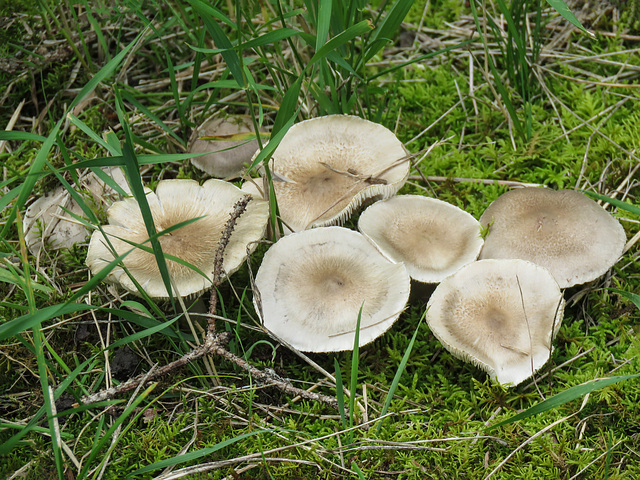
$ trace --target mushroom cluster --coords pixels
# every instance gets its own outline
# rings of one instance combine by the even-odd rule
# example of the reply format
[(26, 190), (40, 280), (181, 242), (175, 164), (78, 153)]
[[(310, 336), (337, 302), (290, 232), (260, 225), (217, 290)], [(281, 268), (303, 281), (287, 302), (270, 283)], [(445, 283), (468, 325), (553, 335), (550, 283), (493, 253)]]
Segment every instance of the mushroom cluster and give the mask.
[[(487, 208), (479, 221), (459, 208), (439, 200), (416, 195), (396, 195), (409, 174), (408, 152), (392, 132), (382, 126), (354, 116), (332, 115), (304, 121), (292, 127), (274, 150), (269, 166), (281, 219), (289, 231), (265, 253), (255, 279), (254, 304), (267, 330), (290, 346), (309, 353), (352, 349), (359, 320), (359, 345), (365, 345), (384, 333), (397, 319), (408, 302), (411, 281), (438, 284), (427, 304), (426, 320), (433, 333), (453, 355), (476, 364), (502, 385), (515, 386), (539, 370), (550, 358), (553, 339), (563, 320), (564, 301), (561, 289), (596, 279), (606, 272), (621, 256), (626, 238), (620, 223), (591, 199), (577, 192), (530, 188), (515, 189), (501, 196)], [(269, 213), (265, 179), (246, 181), (240, 189), (224, 181), (211, 179), (202, 185), (190, 180), (163, 180), (147, 198), (158, 231), (190, 219), (199, 219), (159, 238), (171, 277), (181, 295), (190, 295), (208, 288), (223, 227), (234, 203), (249, 192), (255, 198), (241, 217), (225, 250), (223, 266), (227, 275), (235, 271), (264, 234)], [(135, 293), (137, 282), (153, 297), (168, 296), (153, 255), (134, 246), (148, 242), (147, 231), (137, 202), (130, 198), (115, 203), (108, 212), (110, 224), (92, 235), (86, 264), (96, 273), (117, 256), (132, 250), (108, 278)], [(245, 118), (228, 128), (218, 120), (201, 127), (195, 137), (232, 135), (251, 130)], [(365, 202), (371, 203), (358, 220), (358, 232), (338, 226)], [(206, 170), (216, 176), (235, 176), (239, 168), (219, 164)], [(222, 145), (200, 144), (192, 143), (192, 152), (220, 149)]]
[(464, 267), (444, 280), (436, 289), (428, 302), (426, 319), (433, 333), (453, 355), (472, 362), (485, 370), (500, 383), (507, 386), (514, 386), (533, 375), (549, 358), (553, 339), (563, 319), (564, 302), (560, 289), (595, 280), (615, 264), (622, 254), (626, 240), (624, 230), (618, 221), (594, 201), (575, 191), (555, 191), (539, 188), (521, 188), (504, 193), (486, 209), (479, 221), (488, 232), (478, 260)]

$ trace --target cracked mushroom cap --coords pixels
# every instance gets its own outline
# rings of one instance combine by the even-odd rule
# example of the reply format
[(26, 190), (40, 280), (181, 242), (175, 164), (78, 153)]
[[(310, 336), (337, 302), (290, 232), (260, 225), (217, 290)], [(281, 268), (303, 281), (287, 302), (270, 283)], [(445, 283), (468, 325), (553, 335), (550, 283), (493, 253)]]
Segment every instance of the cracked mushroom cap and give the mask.
[[(332, 225), (342, 223), (367, 199), (374, 197), (387, 198), (395, 194), (405, 182), (409, 173), (409, 162), (406, 158), (408, 152), (394, 134), (384, 126), (355, 116), (341, 115), (331, 115), (303, 121), (291, 127), (272, 155), (272, 170), (274, 174), (274, 187), (282, 220), (295, 232), (313, 227)], [(254, 183), (247, 182), (242, 188), (254, 194), (259, 192)]]
[[(234, 178), (239, 176), (243, 173), (245, 164), (249, 162), (258, 148), (258, 143), (257, 139), (249, 140), (235, 140), (231, 138), (240, 134), (247, 134), (255, 132), (250, 117), (242, 115), (231, 115), (224, 118), (220, 117), (211, 119), (206, 122), (196, 131), (192, 137), (189, 148), (189, 153), (199, 153), (212, 152), (208, 154), (192, 158), (191, 163), (197, 168), (216, 178)], [(221, 140), (205, 140), (200, 137), (221, 137)]]
[[(149, 191), (147, 198), (157, 231), (162, 231), (176, 224), (198, 217), (202, 218), (159, 238), (164, 253), (177, 257), (193, 265), (206, 274), (208, 278), (203, 277), (192, 269), (172, 260), (167, 260), (167, 267), (180, 295), (185, 296), (198, 293), (210, 287), (219, 243), (234, 206), (246, 194), (233, 185), (220, 180), (210, 179), (201, 186), (194, 180), (165, 180), (158, 183), (155, 193)], [(248, 204), (244, 213), (238, 218), (223, 257), (223, 269), (226, 276), (236, 271), (264, 234), (268, 218), (268, 204), (262, 200), (252, 199)], [(148, 240), (148, 235), (138, 203), (133, 197), (112, 204), (108, 211), (109, 224), (102, 227), (119, 256), (135, 247), (119, 238), (140, 244)], [(139, 249), (135, 249), (123, 259), (124, 265), (151, 297), (169, 298), (154, 255)], [(114, 258), (102, 233), (95, 230), (90, 241), (86, 262), (94, 274), (104, 268)], [(119, 265), (111, 271), (106, 280), (122, 285), (126, 290), (138, 294), (135, 285)]]
[(264, 326), (278, 337), (299, 350), (309, 352), (328, 352), (353, 349), (359, 310), (362, 305), (359, 344), (365, 345), (384, 333), (396, 320), (409, 299), (410, 279), (403, 264), (389, 262), (359, 233), (340, 227), (324, 227), (292, 234), (282, 238), (268, 250), (258, 271), (255, 282), (258, 289), (260, 301), (254, 296), (257, 311), (262, 311)]
[(416, 195), (401, 195), (373, 204), (360, 215), (358, 229), (390, 260), (404, 263), (411, 278), (424, 283), (437, 283), (463, 266), (477, 259), (483, 244), (480, 224), (472, 215), (449, 203), (432, 198)]
[(625, 232), (619, 221), (595, 202), (580, 192), (569, 190), (554, 191), (542, 188), (523, 188), (512, 190), (502, 195), (491, 204), (480, 218), (480, 222), (489, 229), (480, 258), (519, 258), (544, 266), (553, 274), (562, 289), (594, 280), (602, 275), (617, 262), (623, 252), (626, 240)]
[(530, 377), (548, 361), (552, 348), (552, 341), (560, 326), (563, 317), (564, 301), (559, 286), (547, 269), (527, 261), (515, 259), (482, 260), (466, 265), (437, 286), (427, 305), (426, 319), (432, 332), (453, 355), (478, 366), (503, 385), (515, 386)]

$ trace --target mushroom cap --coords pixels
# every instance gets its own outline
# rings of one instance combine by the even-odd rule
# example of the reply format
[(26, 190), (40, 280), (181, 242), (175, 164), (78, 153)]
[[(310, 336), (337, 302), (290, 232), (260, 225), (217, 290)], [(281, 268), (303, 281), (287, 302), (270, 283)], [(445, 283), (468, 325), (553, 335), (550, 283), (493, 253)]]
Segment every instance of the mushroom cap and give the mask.
[(418, 195), (401, 195), (373, 204), (364, 211), (359, 218), (358, 227), (362, 234), (367, 238), (390, 260), (404, 263), (411, 278), (424, 283), (437, 283), (463, 266), (477, 259), (483, 244), (480, 224), (472, 215), (453, 205), (443, 201)]
[[(210, 179), (201, 186), (194, 180), (164, 180), (158, 183), (155, 193), (149, 192), (147, 198), (157, 231), (161, 231), (179, 223), (198, 217), (202, 218), (159, 238), (164, 253), (177, 257), (193, 265), (209, 277), (203, 277), (192, 269), (172, 260), (167, 260), (167, 267), (180, 295), (185, 296), (201, 292), (211, 286), (211, 278), (215, 265), (215, 258), (223, 231), (236, 202), (247, 194), (228, 182)], [(254, 199), (247, 206), (246, 211), (238, 218), (223, 257), (223, 269), (226, 277), (238, 269), (248, 254), (254, 250), (257, 242), (264, 234), (268, 218), (268, 203)], [(135, 247), (117, 237), (142, 245), (148, 239), (148, 235), (138, 203), (133, 197), (112, 204), (108, 211), (109, 224), (102, 227), (119, 256)], [(123, 261), (124, 265), (151, 297), (169, 298), (153, 254), (135, 248)], [(90, 241), (86, 262), (94, 274), (104, 268), (114, 258), (102, 233), (95, 230)], [(107, 280), (119, 284), (132, 293), (138, 293), (135, 285), (121, 267), (117, 266), (108, 275)]]
[(432, 332), (454, 356), (474, 364), (489, 373), (491, 377), (504, 385), (515, 386), (531, 376), (548, 361), (552, 348), (551, 343), (560, 326), (563, 317), (564, 301), (558, 284), (547, 269), (527, 261), (515, 259), (482, 260), (468, 264), (444, 280), (436, 288), (427, 305), (426, 319)]
[(258, 140), (202, 140), (204, 136), (229, 137), (244, 133), (253, 133), (254, 129), (250, 117), (242, 115), (231, 115), (226, 117), (219, 117), (211, 119), (202, 124), (192, 136), (189, 148), (189, 153), (196, 153), (213, 152), (208, 154), (192, 158), (191, 163), (197, 168), (217, 178), (232, 178), (240, 176), (243, 172), (245, 163), (249, 162), (258, 148)]
[[(290, 128), (272, 155), (272, 169), (275, 178), (273, 183), (282, 220), (295, 232), (313, 227), (332, 225), (344, 222), (366, 199), (374, 197), (387, 198), (395, 194), (405, 182), (409, 173), (409, 161), (405, 159), (407, 152), (403, 145), (391, 131), (383, 126), (355, 116), (341, 115), (331, 115), (302, 121)], [(254, 194), (257, 190), (253, 184), (246, 183), (247, 190)]]
[(25, 240), (30, 252), (37, 256), (41, 251), (46, 243), (55, 250), (72, 248), (74, 244), (85, 242), (89, 233), (85, 226), (75, 221), (63, 208), (79, 216), (83, 216), (82, 210), (64, 187), (60, 187), (40, 197), (27, 208), (24, 218), (23, 229)]
[(552, 190), (532, 187), (511, 190), (502, 195), (489, 206), (480, 218), (480, 222), (490, 230), (479, 258), (520, 258), (543, 266), (551, 271), (562, 289), (594, 280), (602, 275), (617, 262), (623, 252), (626, 240), (624, 229), (617, 220), (599, 205), (580, 192), (569, 190)]
[[(66, 210), (80, 217), (84, 216), (82, 209), (65, 188), (61, 186), (35, 200), (26, 210), (23, 225), (25, 240), (30, 252), (36, 256), (40, 253), (45, 243), (53, 249), (57, 250), (72, 248), (75, 243), (84, 243), (89, 233), (88, 229), (82, 224), (76, 221)], [(90, 202), (111, 204), (117, 196), (117, 193), (92, 171), (79, 178), (79, 185), (88, 191), (87, 196)], [(127, 192), (129, 187), (120, 168), (116, 167), (100, 169), (110, 177)]]
[(359, 345), (365, 345), (384, 333), (396, 320), (408, 301), (411, 281), (403, 264), (393, 264), (385, 258), (359, 233), (340, 227), (323, 227), (289, 235), (280, 239), (266, 253), (255, 280), (261, 302), (253, 296), (257, 311), (261, 304), (264, 326), (274, 334), (299, 350), (310, 352), (325, 352), (349, 350), (353, 348), (358, 315), (362, 305)]

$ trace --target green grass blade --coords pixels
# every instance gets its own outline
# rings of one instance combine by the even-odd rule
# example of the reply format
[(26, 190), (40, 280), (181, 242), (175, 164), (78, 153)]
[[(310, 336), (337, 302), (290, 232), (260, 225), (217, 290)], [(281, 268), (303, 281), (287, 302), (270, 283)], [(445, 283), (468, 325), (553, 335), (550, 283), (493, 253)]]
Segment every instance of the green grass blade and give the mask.
[(298, 30), (289, 28), (280, 28), (280, 29), (269, 32), (258, 37), (241, 44), (234, 49), (239, 50), (252, 49), (273, 44), (278, 42), (298, 35), (302, 32)]
[(359, 467), (354, 461), (351, 465), (358, 477), (358, 480), (366, 480), (366, 478), (363, 473), (361, 469)]
[(141, 339), (146, 337), (151, 336), (168, 328), (180, 318), (184, 315), (180, 314), (171, 319), (157, 325), (135, 333), (127, 336), (116, 341), (110, 344), (108, 348), (111, 349), (116, 348)]
[(406, 16), (415, 0), (397, 0), (392, 6), (379, 27), (375, 28), (368, 43), (364, 57), (364, 63), (368, 62), (375, 55), (388, 43), (392, 41), (402, 22)]
[(258, 430), (256, 431), (248, 432), (218, 443), (214, 446), (187, 453), (170, 458), (148, 465), (137, 470), (128, 475), (127, 478), (132, 478), (138, 475), (162, 468), (165, 468), (194, 460), (211, 454), (219, 450), (251, 436), (262, 433), (269, 433), (275, 430)]
[[(246, 87), (246, 80), (244, 75), (242, 62), (239, 55), (233, 48), (232, 43), (219, 25), (211, 18), (217, 18), (219, 21), (223, 15), (213, 7), (205, 4), (199, 0), (189, 0), (194, 9), (198, 12), (207, 30), (213, 39), (217, 47), (223, 50), (221, 53), (224, 59), (239, 87), (243, 88)], [(231, 26), (235, 29), (236, 25), (231, 22)]]
[(134, 151), (130, 130), (124, 114), (122, 99), (119, 90), (115, 87), (116, 107), (117, 113), (125, 135), (125, 141), (122, 147), (125, 171), (132, 193), (136, 200), (140, 209), (161, 276), (167, 292), (171, 301), (173, 302), (173, 290), (171, 285), (171, 281), (165, 258), (163, 254), (161, 245), (156, 235), (157, 231), (153, 217), (147, 200), (145, 191), (141, 181), (140, 172), (138, 161)]
[(355, 401), (357, 393), (357, 381), (359, 369), (359, 337), (362, 313), (364, 302), (363, 302), (359, 310), (356, 325), (354, 340), (354, 347), (352, 353), (350, 384), (349, 412), (350, 414), (350, 425), (353, 426)]
[(82, 131), (86, 134), (95, 142), (100, 145), (108, 151), (111, 155), (116, 156), (122, 154), (119, 150), (117, 151), (108, 143), (96, 133), (87, 125), (79, 119), (70, 113), (68, 113), (67, 116), (71, 123), (78, 127)]
[(583, 396), (595, 390), (626, 380), (640, 377), (640, 373), (631, 375), (623, 375), (596, 379), (570, 388), (545, 400), (522, 412), (508, 419), (487, 428), (489, 430), (504, 426), (557, 407)]
[(335, 36), (322, 46), (312, 57), (307, 65), (308, 68), (326, 57), (331, 52), (337, 49), (341, 46), (344, 45), (355, 38), (368, 32), (372, 29), (372, 25), (367, 19), (350, 27), (346, 30)]
[(85, 310), (89, 310), (99, 308), (96, 306), (79, 303), (67, 303), (63, 304), (59, 304), (42, 308), (33, 313), (26, 314), (6, 322), (0, 325), (0, 340), (5, 340), (12, 337), (45, 321), (58, 316)]
[(640, 310), (640, 295), (625, 291), (615, 288), (609, 288), (608, 290), (616, 293), (626, 298), (636, 305)]
[(17, 140), (34, 141), (41, 142), (45, 141), (47, 137), (28, 132), (10, 131), (0, 130), (0, 141), (12, 141)]
[(20, 186), (16, 187), (15, 187), (8, 192), (4, 194), (3, 195), (0, 199), (0, 213), (5, 208), (17, 197), (20, 192), (21, 188)]
[(640, 215), (640, 206), (635, 205), (619, 200), (597, 193), (590, 191), (580, 190), (585, 194), (592, 197), (603, 201), (612, 205), (616, 207), (627, 211), (636, 215)]
[[(384, 417), (387, 413), (402, 376), (404, 372), (420, 328), (426, 315), (426, 310), (425, 310), (407, 347), (395, 374), (388, 392), (382, 409), (379, 417)], [(378, 423), (376, 430), (376, 434), (379, 434), (382, 426), (383, 420)]]
[(315, 49), (317, 52), (326, 43), (329, 33), (332, 11), (332, 0), (319, 0), (316, 30)]
[(580, 22), (569, 8), (567, 4), (562, 0), (547, 0), (547, 4), (548, 3), (562, 16), (568, 21), (583, 32), (589, 35), (591, 35)]
[(298, 109), (298, 99), (301, 87), (303, 77), (301, 75), (290, 87), (285, 94), (282, 101), (274, 122), (273, 133), (275, 134), (283, 129), (284, 127), (291, 119), (296, 117)]

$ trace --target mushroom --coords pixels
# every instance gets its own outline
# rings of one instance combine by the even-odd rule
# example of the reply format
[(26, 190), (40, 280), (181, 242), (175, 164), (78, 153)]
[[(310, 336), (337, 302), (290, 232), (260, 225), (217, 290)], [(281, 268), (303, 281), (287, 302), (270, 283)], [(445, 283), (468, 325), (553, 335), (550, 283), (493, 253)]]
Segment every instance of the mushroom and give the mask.
[(261, 311), (264, 326), (275, 335), (299, 350), (310, 352), (325, 352), (349, 350), (353, 348), (358, 315), (362, 307), (359, 335), (359, 345), (365, 345), (384, 333), (396, 320), (409, 299), (410, 279), (403, 264), (393, 264), (385, 258), (359, 233), (340, 227), (321, 227), (283, 237), (268, 250), (254, 280), (259, 293), (253, 297), (256, 310)]
[[(197, 168), (217, 178), (234, 178), (240, 176), (243, 172), (245, 163), (249, 162), (259, 146), (257, 139), (233, 139), (241, 134), (253, 134), (254, 130), (250, 117), (243, 115), (230, 115), (226, 117), (219, 117), (208, 120), (193, 133), (188, 151), (191, 153), (200, 153), (211, 152), (211, 153), (192, 158), (191, 163)], [(206, 140), (201, 137), (216, 137), (220, 140)]]
[(391, 261), (404, 263), (411, 278), (424, 283), (437, 283), (466, 264), (476, 260), (483, 245), (480, 224), (472, 215), (455, 206), (443, 201), (418, 195), (402, 195), (378, 202), (367, 208), (361, 215), (358, 222), (358, 229)]
[(622, 255), (626, 240), (624, 229), (616, 219), (594, 201), (577, 191), (567, 190), (556, 191), (540, 188), (522, 188), (512, 190), (502, 195), (489, 206), (480, 218), (480, 222), (489, 229), (480, 258), (520, 258), (543, 266), (551, 271), (561, 288), (565, 288), (595, 280), (615, 264)]
[(531, 376), (546, 363), (552, 350), (551, 343), (560, 326), (563, 317), (564, 301), (558, 284), (547, 269), (527, 261), (515, 259), (481, 260), (468, 264), (441, 282), (436, 288), (427, 305), (426, 319), (432, 332), (453, 355), (478, 366), (503, 385), (515, 386)]
[[(23, 225), (25, 240), (30, 252), (35, 256), (39, 255), (45, 243), (55, 250), (72, 248), (74, 244), (85, 242), (89, 232), (85, 226), (72, 217), (68, 212), (80, 217), (84, 216), (81, 208), (64, 187), (60, 187), (36, 199), (26, 210)], [(93, 203), (100, 203), (111, 204), (118, 194), (93, 172), (89, 173), (79, 178), (79, 184), (88, 191), (87, 200)], [(126, 180), (121, 170), (117, 166), (103, 169), (104, 173), (112, 178), (125, 192), (129, 192)]]
[[(194, 218), (204, 217), (158, 238), (164, 253), (181, 259), (194, 266), (207, 275), (207, 279), (191, 268), (172, 260), (167, 260), (167, 267), (176, 289), (181, 296), (196, 294), (211, 286), (211, 280), (220, 239), (233, 207), (246, 194), (233, 185), (220, 180), (210, 179), (201, 186), (194, 180), (164, 180), (159, 182), (155, 193), (149, 192), (147, 198), (156, 229), (160, 231)], [(266, 202), (255, 199), (248, 204), (245, 212), (238, 219), (224, 251), (223, 267), (226, 277), (237, 270), (265, 232), (268, 216), (268, 206)], [(149, 246), (147, 230), (137, 201), (133, 197), (112, 204), (108, 211), (109, 223), (102, 228), (117, 254), (121, 255), (134, 248), (128, 241)], [(160, 274), (154, 254), (136, 248), (123, 259), (124, 266), (151, 297), (167, 298), (168, 294)], [(115, 258), (103, 234), (97, 230), (91, 237), (86, 262), (94, 275)], [(135, 285), (122, 267), (118, 266), (109, 273), (107, 280), (119, 284), (132, 293), (138, 293)]]
[(74, 244), (84, 242), (89, 233), (85, 226), (73, 219), (67, 211), (79, 216), (83, 215), (82, 210), (64, 187), (59, 187), (36, 200), (26, 209), (23, 226), (23, 230), (27, 247), (34, 256), (38, 256), (46, 243), (55, 250), (72, 248)]
[[(387, 198), (395, 194), (407, 179), (409, 171), (406, 149), (393, 133), (383, 126), (358, 117), (345, 115), (331, 115), (303, 121), (291, 127), (273, 153), (271, 169), (274, 174), (273, 184), (282, 220), (293, 231), (300, 231), (308, 228), (342, 223), (367, 199), (374, 197)], [(248, 181), (242, 188), (254, 194), (261, 193), (254, 183)]]

